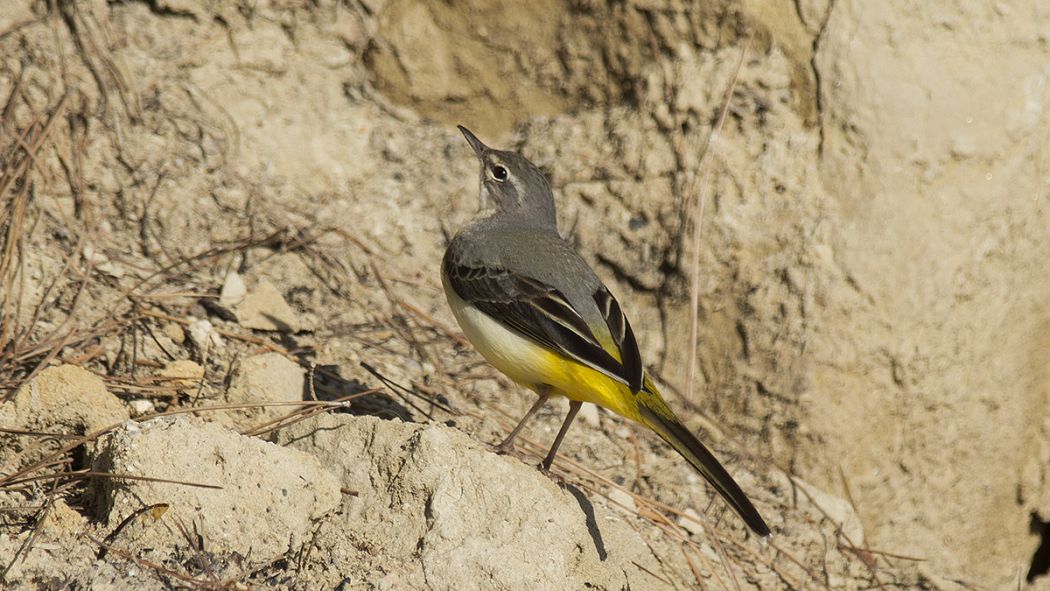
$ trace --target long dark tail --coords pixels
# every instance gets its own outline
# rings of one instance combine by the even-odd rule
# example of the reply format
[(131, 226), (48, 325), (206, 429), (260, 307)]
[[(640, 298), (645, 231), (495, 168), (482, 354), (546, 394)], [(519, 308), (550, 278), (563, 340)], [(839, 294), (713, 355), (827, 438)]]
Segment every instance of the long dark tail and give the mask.
[(770, 535), (771, 531), (757, 510), (736, 482), (714, 456), (674, 415), (657, 394), (655, 398), (659, 401), (656, 409), (647, 408), (648, 405), (639, 405), (642, 421), (658, 434), (693, 466), (715, 489), (743, 520), (752, 531), (763, 537)]

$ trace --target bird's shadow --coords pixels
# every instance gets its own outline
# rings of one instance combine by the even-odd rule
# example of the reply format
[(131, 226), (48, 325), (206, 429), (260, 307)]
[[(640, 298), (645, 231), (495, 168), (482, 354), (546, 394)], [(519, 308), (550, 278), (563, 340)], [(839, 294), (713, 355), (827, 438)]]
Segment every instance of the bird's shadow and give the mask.
[(410, 410), (396, 401), (385, 392), (381, 391), (360, 394), (374, 388), (356, 379), (345, 379), (340, 374), (340, 367), (336, 365), (313, 365), (308, 379), (304, 381), (303, 400), (315, 399), (325, 401), (332, 401), (353, 395), (357, 395), (347, 409), (343, 410), (349, 414), (374, 416), (386, 419), (397, 419), (403, 421), (412, 421), (412, 415)]
[[(387, 392), (379, 391), (362, 394), (374, 387), (355, 378), (343, 378), (341, 366), (332, 364), (317, 364), (313, 362), (313, 349), (301, 346), (290, 329), (278, 333), (281, 345), (294, 354), (300, 366), (308, 372), (303, 383), (302, 400), (332, 401), (351, 396), (355, 396), (346, 409), (338, 409), (330, 412), (374, 416), (385, 419), (396, 419), (407, 422), (412, 420), (412, 414), (409, 409), (395, 400)], [(269, 318), (276, 323), (277, 319)]]
[(564, 487), (575, 497), (580, 506), (585, 516), (587, 529), (594, 543), (600, 561), (605, 561), (608, 555), (602, 537), (601, 532), (596, 521), (593, 505), (587, 497), (580, 489), (573, 485), (568, 483), (564, 483)]

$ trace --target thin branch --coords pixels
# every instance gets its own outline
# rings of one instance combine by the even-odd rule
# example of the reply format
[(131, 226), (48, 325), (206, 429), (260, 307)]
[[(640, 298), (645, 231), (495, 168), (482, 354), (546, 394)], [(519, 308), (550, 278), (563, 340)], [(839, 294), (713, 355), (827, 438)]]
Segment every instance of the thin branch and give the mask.
[[(699, 313), (701, 231), (706, 204), (709, 183), (703, 183), (697, 193), (697, 213), (693, 228), (690, 268), (692, 272), (690, 291), (690, 330), (686, 393), (686, 399), (695, 404), (694, 390), (697, 360)], [(705, 177), (712, 150), (717, 147), (716, 139), (724, 124), (741, 69), (751, 44), (751, 36), (742, 49), (734, 74), (727, 90), (717, 122), (708, 136), (694, 180), (696, 184)], [(687, 194), (693, 192), (692, 188)]]

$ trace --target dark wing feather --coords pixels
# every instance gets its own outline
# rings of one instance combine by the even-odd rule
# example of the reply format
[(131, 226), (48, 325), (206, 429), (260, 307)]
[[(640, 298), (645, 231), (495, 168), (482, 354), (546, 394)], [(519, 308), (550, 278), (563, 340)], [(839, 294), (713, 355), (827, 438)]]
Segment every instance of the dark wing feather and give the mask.
[(639, 392), (642, 387), (644, 373), (639, 349), (633, 331), (618, 302), (605, 286), (601, 286), (593, 296), (605, 319), (614, 340), (621, 353), (622, 364), (627, 382), (633, 392)]
[[(512, 273), (501, 267), (462, 264), (447, 255), (443, 263), (445, 273), (451, 286), (462, 299), (504, 325), (550, 349), (577, 360), (627, 384), (636, 392), (641, 388), (641, 363), (633, 334), (614, 299), (603, 287), (595, 297), (600, 307), (607, 297), (598, 295), (604, 291), (616, 313), (610, 316), (622, 324), (609, 328), (621, 350), (621, 358), (627, 361), (622, 364), (603, 348), (583, 318), (577, 313), (559, 290), (536, 279)], [(603, 306), (602, 311), (608, 321), (610, 317)]]

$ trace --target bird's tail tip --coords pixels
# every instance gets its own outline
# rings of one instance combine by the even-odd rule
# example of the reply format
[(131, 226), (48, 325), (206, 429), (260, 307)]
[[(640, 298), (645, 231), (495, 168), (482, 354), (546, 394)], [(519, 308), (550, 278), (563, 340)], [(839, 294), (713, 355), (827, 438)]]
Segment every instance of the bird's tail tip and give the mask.
[(679, 421), (668, 410), (665, 414), (642, 407), (642, 420), (693, 466), (716, 490), (741, 518), (753, 533), (766, 542), (772, 540), (772, 532), (753, 504), (732, 477), (710, 451)]

